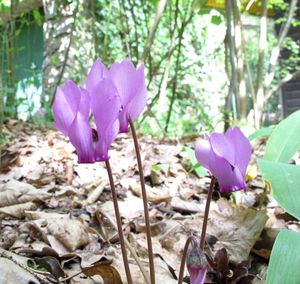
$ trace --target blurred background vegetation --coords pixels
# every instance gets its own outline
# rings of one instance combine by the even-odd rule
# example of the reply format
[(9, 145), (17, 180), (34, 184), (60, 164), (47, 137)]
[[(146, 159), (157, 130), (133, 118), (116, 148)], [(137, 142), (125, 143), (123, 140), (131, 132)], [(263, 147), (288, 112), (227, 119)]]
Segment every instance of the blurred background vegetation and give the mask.
[[(108, 67), (116, 60), (131, 58), (135, 64), (145, 62), (147, 86), (149, 92), (147, 108), (138, 122), (139, 130), (146, 134), (161, 136), (181, 137), (187, 135), (199, 134), (216, 129), (222, 129), (232, 124), (249, 125), (259, 128), (263, 125), (276, 122), (284, 116), (300, 107), (299, 50), (300, 29), (299, 22), (299, 2), (295, 0), (97, 0), (0, 0), (0, 62), (1, 66), (0, 83), (0, 123), (12, 117), (48, 125), (52, 125), (52, 118), (51, 106), (57, 86), (61, 85), (69, 78), (83, 85), (87, 73), (96, 58), (100, 57)], [(286, 98), (292, 95), (292, 101)]]

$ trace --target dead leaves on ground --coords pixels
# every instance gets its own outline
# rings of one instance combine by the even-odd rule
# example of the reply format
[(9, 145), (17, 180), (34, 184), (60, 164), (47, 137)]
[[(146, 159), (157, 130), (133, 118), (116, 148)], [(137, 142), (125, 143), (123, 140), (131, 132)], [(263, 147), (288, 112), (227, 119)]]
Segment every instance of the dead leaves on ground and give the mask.
[[(16, 121), (11, 121), (6, 124), (6, 134), (10, 143), (5, 146), (0, 177), (0, 227), (1, 237), (0, 246), (7, 250), (12, 250), (26, 255), (38, 265), (47, 269), (53, 280), (67, 278), (82, 271), (83, 273), (72, 278), (69, 283), (95, 283), (99, 281), (110, 283), (125, 283), (125, 274), (116, 231), (101, 211), (114, 220), (114, 212), (105, 167), (101, 163), (85, 165), (77, 163), (77, 158), (73, 146), (58, 132)], [(149, 210), (156, 270), (157, 283), (177, 283), (176, 278), (185, 241), (189, 233), (198, 236), (202, 223), (206, 193), (210, 179), (206, 177), (200, 179), (188, 172), (185, 168), (182, 152), (183, 145), (178, 142), (171, 144), (148, 138), (141, 138), (140, 143), (150, 206)], [(235, 205), (221, 199), (217, 202), (212, 202), (208, 229), (207, 250), (213, 257), (221, 248), (226, 248), (230, 261), (240, 263), (246, 259), (264, 227), (267, 219), (266, 212), (248, 207), (256, 205), (258, 195), (253, 191), (236, 197), (237, 202), (248, 205)], [(147, 246), (143, 216), (143, 206), (133, 144), (129, 136), (121, 134), (110, 150), (111, 162), (125, 234), (147, 270)], [(144, 283), (143, 277), (131, 255), (130, 266), (135, 283)], [(15, 264), (0, 258), (4, 267), (10, 267)], [(251, 183), (258, 182), (256, 177)], [(103, 263), (104, 258), (109, 263)], [(258, 185), (263, 187), (260, 180)]]

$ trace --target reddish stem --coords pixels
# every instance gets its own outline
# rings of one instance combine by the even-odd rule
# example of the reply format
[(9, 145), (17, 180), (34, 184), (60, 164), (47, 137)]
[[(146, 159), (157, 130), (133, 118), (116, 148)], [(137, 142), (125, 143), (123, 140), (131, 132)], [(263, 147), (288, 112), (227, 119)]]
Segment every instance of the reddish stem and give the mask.
[(200, 243), (200, 247), (201, 251), (203, 251), (205, 242), (205, 238), (207, 226), (208, 220), (209, 210), (212, 197), (213, 189), (215, 182), (215, 178), (216, 177), (212, 176), (210, 186), (207, 197), (205, 209), (203, 221), (201, 235)]
[(146, 194), (145, 182), (142, 163), (139, 146), (134, 124), (131, 119), (132, 118), (129, 118), (129, 122), (134, 142), (135, 149), (136, 153), (138, 167), (139, 173), (142, 192), (143, 203), (144, 209), (144, 214), (146, 229), (147, 244), (149, 261), (150, 273), (151, 284), (155, 284), (155, 276), (154, 261), (152, 245), (151, 236), (151, 231), (149, 217), (147, 193)]
[(182, 284), (184, 274), (185, 264), (187, 256), (187, 253), (189, 245), (193, 239), (195, 237), (191, 236), (186, 240), (186, 241), (183, 251), (181, 261), (180, 269), (179, 271), (178, 284)]
[(124, 236), (123, 234), (122, 223), (118, 204), (116, 191), (115, 188), (111, 169), (110, 164), (108, 159), (105, 163), (109, 179), (111, 190), (113, 202), (115, 213), (118, 231), (121, 247), (122, 254), (126, 275), (128, 284), (133, 284), (129, 266), (127, 253), (125, 245)]

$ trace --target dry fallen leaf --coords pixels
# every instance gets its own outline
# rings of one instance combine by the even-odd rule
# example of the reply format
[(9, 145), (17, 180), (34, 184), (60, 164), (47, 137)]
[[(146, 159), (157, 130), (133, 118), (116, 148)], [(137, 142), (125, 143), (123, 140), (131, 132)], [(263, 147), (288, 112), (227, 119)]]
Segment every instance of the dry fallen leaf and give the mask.
[(116, 269), (116, 268), (108, 264), (99, 263), (87, 268), (85, 268), (81, 271), (87, 276), (93, 276), (98, 275), (102, 277), (104, 282), (104, 284), (122, 284), (122, 281), (120, 275)]
[(57, 253), (60, 254), (74, 251), (78, 248), (86, 245), (92, 240), (92, 235), (86, 226), (76, 218), (65, 214), (26, 211), (25, 213), (27, 218), (34, 221), (29, 222), (27, 226), (35, 226), (35, 228), (39, 230), (46, 240)]
[(29, 184), (21, 182), (15, 180), (11, 180), (5, 184), (1, 187), (0, 198), (0, 207), (4, 207), (8, 206), (27, 202), (37, 200), (42, 200), (46, 198), (50, 197), (50, 194), (46, 193), (41, 190), (38, 190), (33, 186)]
[[(148, 200), (148, 201), (153, 203), (156, 204), (163, 202), (168, 202), (173, 198), (168, 194), (157, 194), (155, 191), (155, 189), (147, 185), (146, 184), (146, 189)], [(129, 188), (133, 193), (139, 197), (142, 197), (141, 185), (134, 179), (132, 178), (128, 179), (123, 179), (122, 181), (122, 185), (125, 187)]]

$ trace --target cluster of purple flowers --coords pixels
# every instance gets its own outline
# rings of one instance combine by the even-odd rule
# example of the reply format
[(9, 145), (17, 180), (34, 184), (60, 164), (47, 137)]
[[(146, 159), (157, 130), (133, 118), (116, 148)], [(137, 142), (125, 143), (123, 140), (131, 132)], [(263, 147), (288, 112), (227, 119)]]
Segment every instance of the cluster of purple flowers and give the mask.
[[(97, 161), (106, 161), (109, 159), (108, 150), (111, 144), (114, 140), (119, 132), (128, 132), (129, 118), (133, 121), (137, 118), (144, 108), (147, 100), (147, 91), (145, 81), (143, 64), (137, 69), (130, 60), (124, 60), (120, 63), (115, 61), (109, 70), (102, 63), (100, 59), (97, 59), (90, 71), (87, 77), (84, 87), (80, 87), (69, 79), (62, 88), (58, 87), (56, 93), (53, 107), (54, 119), (54, 126), (67, 136), (77, 151), (78, 159), (78, 163), (93, 163)], [(90, 117), (92, 113), (96, 127), (96, 129), (91, 128)]]
[[(118, 133), (128, 132), (130, 124), (135, 121), (146, 105), (147, 95), (144, 73), (144, 64), (137, 69), (130, 60), (125, 60), (120, 63), (115, 61), (109, 70), (102, 63), (99, 58), (92, 67), (86, 79), (84, 87), (80, 87), (70, 80), (61, 88), (57, 88), (53, 109), (55, 122), (54, 126), (67, 136), (77, 151), (78, 163), (93, 163), (97, 161), (109, 161), (108, 149)], [(195, 147), (195, 155), (200, 164), (211, 172), (218, 181), (221, 192), (231, 192), (246, 188), (245, 177), (247, 168), (251, 155), (251, 144), (238, 127), (227, 129), (226, 134), (214, 133), (206, 136), (206, 139), (197, 141)], [(197, 244), (194, 241), (188, 264), (191, 283), (196, 284), (204, 284), (208, 266)], [(89, 120), (93, 117), (96, 129), (92, 128)], [(205, 238), (206, 224), (202, 230)], [(207, 201), (209, 211), (209, 197)], [(126, 276), (131, 279), (130, 273)], [(127, 258), (125, 253), (122, 258)], [(122, 229), (121, 224), (119, 234)], [(208, 212), (205, 218), (208, 218)]]

